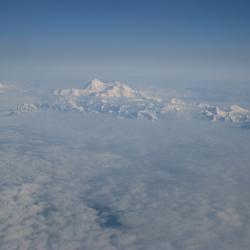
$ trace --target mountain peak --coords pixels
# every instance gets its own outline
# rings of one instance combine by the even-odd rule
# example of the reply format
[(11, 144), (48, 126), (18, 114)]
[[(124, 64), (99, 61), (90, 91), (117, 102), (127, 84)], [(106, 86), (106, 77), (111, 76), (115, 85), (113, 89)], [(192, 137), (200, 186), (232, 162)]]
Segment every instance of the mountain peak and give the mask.
[(113, 82), (104, 82), (100, 80), (95, 78), (88, 83), (82, 88), (77, 89), (77, 88), (68, 89), (56, 90), (55, 93), (56, 95), (73, 97), (71, 96), (92, 96), (106, 98), (145, 98), (143, 94), (133, 89), (127, 85), (117, 81)]
[(84, 89), (94, 91), (92, 92), (96, 91), (100, 91), (104, 90), (107, 84), (96, 78), (93, 79), (88, 83), (85, 85)]

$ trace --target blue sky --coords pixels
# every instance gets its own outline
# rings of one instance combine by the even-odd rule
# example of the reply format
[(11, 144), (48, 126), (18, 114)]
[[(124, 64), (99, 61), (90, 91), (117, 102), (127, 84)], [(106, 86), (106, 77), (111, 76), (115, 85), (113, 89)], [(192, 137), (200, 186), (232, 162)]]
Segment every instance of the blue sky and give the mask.
[(250, 2), (241, 0), (237, 1), (224, 0), (214, 1), (183, 1), (179, 0), (171, 1), (83, 1), (36, 1), (1, 1), (0, 16), (0, 73), (2, 80), (16, 80), (27, 81), (37, 80), (56, 81), (83, 80), (94, 77), (113, 79), (155, 82), (215, 81), (224, 81), (229, 82), (246, 81), (250, 79), (249, 69), (250, 63), (250, 13)]

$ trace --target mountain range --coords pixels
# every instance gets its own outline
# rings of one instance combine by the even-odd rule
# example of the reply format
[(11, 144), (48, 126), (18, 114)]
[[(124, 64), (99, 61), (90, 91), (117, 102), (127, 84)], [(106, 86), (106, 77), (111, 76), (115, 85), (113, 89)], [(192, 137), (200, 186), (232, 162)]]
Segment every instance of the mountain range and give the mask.
[(169, 99), (163, 99), (147, 95), (141, 91), (135, 90), (127, 85), (117, 81), (113, 82), (104, 82), (97, 79), (94, 79), (81, 88), (56, 89), (53, 94), (54, 101), (47, 103), (24, 103), (9, 112), (10, 115), (23, 113), (24, 112), (35, 112), (49, 110), (64, 112), (78, 112), (95, 113), (112, 114), (113, 116), (125, 118), (146, 118), (152, 120), (162, 119), (167, 117), (171, 112), (180, 115), (185, 115), (194, 116), (213, 121), (229, 121), (237, 123), (250, 123), (250, 111), (237, 105), (233, 105), (229, 107), (218, 107), (218, 106), (205, 103), (188, 103), (176, 98)]

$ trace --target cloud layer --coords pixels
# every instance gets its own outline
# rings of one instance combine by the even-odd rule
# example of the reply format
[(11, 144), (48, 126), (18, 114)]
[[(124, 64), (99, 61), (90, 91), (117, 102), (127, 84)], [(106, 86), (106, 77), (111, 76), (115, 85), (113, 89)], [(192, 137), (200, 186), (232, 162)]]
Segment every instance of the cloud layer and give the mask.
[(155, 123), (145, 120), (127, 120), (111, 119), (107, 116), (101, 116), (71, 113), (66, 116), (59, 113), (42, 112), (35, 115), (14, 116), (10, 119), (4, 119), (0, 126), (1, 131), (0, 158), (1, 183), (0, 198), (0, 245), (2, 249), (77, 249), (164, 249), (170, 250), (185, 249), (248, 249), (250, 241), (249, 230), (249, 173), (249, 135), (246, 131), (228, 127), (222, 128), (219, 123), (212, 125), (201, 121), (187, 120), (184, 125), (182, 119), (174, 118)]

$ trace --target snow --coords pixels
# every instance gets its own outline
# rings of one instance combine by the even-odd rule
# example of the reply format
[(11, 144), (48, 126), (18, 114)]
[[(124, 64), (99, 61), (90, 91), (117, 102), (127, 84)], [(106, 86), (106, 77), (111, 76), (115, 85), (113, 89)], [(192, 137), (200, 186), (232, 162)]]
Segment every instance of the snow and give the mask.
[(65, 96), (93, 96), (107, 98), (117, 97), (118, 98), (122, 97), (125, 98), (134, 98), (139, 97), (143, 98), (144, 96), (143, 94), (139, 92), (134, 90), (130, 87), (120, 82), (108, 83), (103, 82), (97, 79), (94, 79), (87, 84), (86, 84), (84, 88), (78, 88), (80, 89), (75, 88), (67, 89), (56, 90), (54, 95)]
[(182, 99), (174, 97), (169, 100), (152, 97), (132, 88), (127, 85), (117, 81), (113, 82), (104, 82), (97, 79), (93, 79), (82, 88), (77, 88), (61, 89), (54, 91), (55, 101), (50, 103), (35, 104), (29, 103), (20, 104), (16, 109), (11, 111), (11, 114), (17, 114), (25, 112), (36, 112), (39, 110), (50, 110), (64, 112), (78, 112), (112, 114), (113, 116), (127, 118), (131, 119), (144, 118), (151, 120), (166, 119), (169, 113), (188, 116), (192, 116), (212, 121), (230, 121), (234, 123), (243, 123), (250, 122), (250, 111), (238, 105), (232, 105), (228, 107), (221, 107), (207, 103), (196, 103), (183, 101)]

